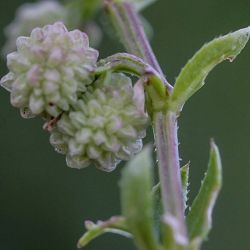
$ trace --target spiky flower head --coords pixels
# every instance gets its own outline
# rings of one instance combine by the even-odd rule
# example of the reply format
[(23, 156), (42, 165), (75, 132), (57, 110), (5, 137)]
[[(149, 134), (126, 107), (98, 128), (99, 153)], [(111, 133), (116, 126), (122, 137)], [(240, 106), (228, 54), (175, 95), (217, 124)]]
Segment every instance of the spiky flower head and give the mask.
[(75, 30), (69, 32), (62, 22), (58, 22), (52, 25), (48, 25), (42, 28), (35, 28), (31, 33), (30, 37), (19, 37), (17, 40), (17, 51), (10, 53), (7, 57), (7, 65), (10, 72), (2, 78), (0, 84), (11, 92), (11, 102), (13, 106), (23, 109), (28, 108), (32, 114), (38, 115), (39, 114), (53, 116), (57, 116), (63, 111), (68, 111), (70, 106), (75, 103), (79, 94), (86, 91), (86, 86), (92, 83), (93, 79), (93, 74), (98, 56), (98, 51), (90, 48), (87, 35), (79, 30)]
[(26, 3), (20, 6), (17, 11), (14, 21), (7, 26), (4, 31), (7, 40), (5, 45), (3, 49), (3, 54), (6, 55), (11, 52), (15, 51), (16, 45), (16, 39), (20, 36), (28, 36), (32, 30), (36, 27), (42, 27), (48, 24), (51, 24), (60, 21), (64, 22), (65, 24), (69, 24), (69, 19), (70, 21), (68, 10), (62, 5), (56, 1), (42, 1), (35, 3)]
[(69, 167), (76, 168), (83, 168), (92, 163), (98, 168), (107, 171), (112, 171), (121, 160), (127, 160), (136, 153), (140, 151), (142, 147), (142, 139), (145, 135), (145, 131), (148, 119), (144, 111), (144, 98), (135, 98), (136, 92), (132, 86), (130, 78), (118, 73), (105, 75), (95, 82), (76, 104), (74, 110), (63, 114), (56, 126), (51, 132), (50, 141), (57, 151), (66, 155), (66, 160)]

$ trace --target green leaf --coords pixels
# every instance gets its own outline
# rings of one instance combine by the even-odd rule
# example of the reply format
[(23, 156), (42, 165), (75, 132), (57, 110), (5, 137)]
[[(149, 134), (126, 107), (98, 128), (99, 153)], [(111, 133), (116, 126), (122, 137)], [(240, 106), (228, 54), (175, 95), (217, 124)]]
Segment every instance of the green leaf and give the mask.
[(156, 239), (155, 234), (153, 222), (153, 202), (151, 190), (152, 188), (152, 162), (151, 149), (149, 146), (144, 148), (142, 152), (129, 162), (125, 168), (122, 173), (121, 188), (121, 192), (122, 212), (126, 219), (129, 231), (131, 232), (134, 237), (137, 247), (142, 250), (155, 250), (158, 248)]
[(98, 221), (96, 224), (91, 221), (86, 221), (85, 224), (87, 231), (79, 240), (77, 246), (79, 248), (81, 248), (85, 246), (91, 241), (95, 238), (105, 233), (114, 233), (127, 237), (131, 237), (131, 234), (128, 232), (126, 224), (125, 218), (120, 216), (115, 216), (108, 219), (110, 220), (104, 221)]
[(188, 62), (182, 70), (177, 78), (172, 95), (170, 101), (170, 105), (172, 109), (176, 112), (180, 112), (183, 106), (188, 99), (198, 90), (204, 85), (204, 81), (210, 71), (218, 64), (224, 60), (229, 59), (227, 60), (232, 61), (241, 51), (245, 46), (248, 40), (249, 40), (250, 26), (245, 28), (221, 37), (215, 39), (209, 43), (203, 46)]
[(134, 4), (136, 9), (139, 11), (143, 9), (156, 1), (157, 0), (115, 0), (118, 2), (128, 2)]
[(187, 208), (188, 194), (189, 178), (189, 163), (185, 165), (181, 168), (181, 179), (182, 185), (183, 197), (185, 208), (185, 209)]
[(219, 151), (217, 147), (214, 142), (211, 142), (210, 157), (208, 166), (208, 170), (205, 176), (201, 186), (200, 190), (191, 207), (191, 209), (187, 217), (187, 221), (189, 237), (191, 241), (196, 240), (194, 241), (199, 241), (199, 239), (205, 239), (212, 226), (212, 211), (222, 185), (222, 169)]

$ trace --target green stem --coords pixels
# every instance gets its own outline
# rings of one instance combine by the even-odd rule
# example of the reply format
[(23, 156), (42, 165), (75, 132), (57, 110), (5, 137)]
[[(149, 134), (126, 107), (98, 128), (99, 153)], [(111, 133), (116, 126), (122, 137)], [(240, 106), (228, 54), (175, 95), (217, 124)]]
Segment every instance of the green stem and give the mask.
[(164, 82), (164, 80), (160, 74), (150, 65), (146, 63), (140, 58), (134, 55), (126, 53), (118, 53), (113, 55), (99, 61), (98, 66), (98, 67), (94, 73), (98, 75), (103, 73), (104, 71), (111, 70), (124, 72), (140, 77), (147, 75), (152, 75), (156, 76), (159, 80), (160, 81)]
[(104, 221), (100, 221), (96, 223), (96, 224), (91, 221), (85, 221), (85, 226), (87, 230), (84, 235), (80, 238), (77, 244), (77, 246), (79, 249), (84, 247), (91, 241), (95, 238), (105, 233), (113, 233), (118, 234), (125, 237), (132, 237), (130, 233), (127, 229), (126, 222), (125, 218), (124, 218), (120, 216), (114, 216), (109, 219), (110, 220)]

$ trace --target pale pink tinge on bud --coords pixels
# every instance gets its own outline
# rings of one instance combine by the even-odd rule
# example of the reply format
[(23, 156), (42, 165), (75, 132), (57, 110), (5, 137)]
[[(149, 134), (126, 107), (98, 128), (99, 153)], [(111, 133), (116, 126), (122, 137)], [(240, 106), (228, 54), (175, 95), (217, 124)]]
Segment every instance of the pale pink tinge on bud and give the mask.
[(33, 30), (30, 37), (22, 37), (18, 39), (18, 46), (17, 51), (10, 53), (7, 57), (7, 65), (10, 72), (0, 80), (0, 84), (11, 92), (11, 102), (15, 107), (22, 108), (29, 108), (34, 114), (39, 115), (56, 117), (64, 111), (68, 111), (71, 105), (76, 104), (78, 95), (86, 91), (88, 86), (94, 81), (94, 73), (99, 52), (91, 48), (90, 49), (87, 35), (78, 30), (69, 32), (62, 22), (57, 23)]
[(27, 73), (27, 81), (33, 86), (34, 86), (38, 87), (39, 85), (39, 80), (41, 76), (41, 70), (39, 65), (33, 65)]

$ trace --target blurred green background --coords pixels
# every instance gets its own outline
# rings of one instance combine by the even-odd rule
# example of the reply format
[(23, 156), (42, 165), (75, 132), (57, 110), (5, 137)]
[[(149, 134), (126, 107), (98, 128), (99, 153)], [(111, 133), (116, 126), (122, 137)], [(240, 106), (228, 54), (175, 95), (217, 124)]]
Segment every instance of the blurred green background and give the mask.
[[(48, 142), (48, 134), (41, 129), (43, 123), (38, 120), (25, 120), (21, 118), (18, 111), (10, 106), (8, 93), (1, 88), (0, 95), (0, 250), (76, 250), (76, 242), (84, 231), (84, 219), (106, 219), (111, 215), (120, 213), (118, 181), (123, 164), (117, 170), (109, 174), (90, 168), (80, 171), (67, 168), (63, 156), (56, 154)], [(191, 183), (190, 202), (197, 191), (207, 165), (209, 145), (209, 140), (212, 136), (220, 147), (224, 169), (224, 185), (213, 215), (214, 227), (209, 236), (209, 241), (204, 245), (203, 250), (248, 250), (250, 243), (249, 231), (250, 219), (250, 169), (250, 66), (250, 44), (233, 63), (224, 63), (216, 68), (208, 78), (205, 87), (188, 102), (180, 119), (179, 130), (182, 164), (191, 161)], [(217, 36), (250, 25), (250, 0), (212, 0), (206, 1), (196, 0), (182, 1), (178, 0), (174, 1), (159, 0), (143, 13), (155, 28), (152, 45), (169, 81), (173, 83), (181, 68), (192, 55), (206, 42)], [(135, 249), (131, 241), (118, 236), (106, 235), (99, 238), (86, 247), (87, 250), (124, 250)], [(20, 0), (0, 1), (0, 46), (4, 44), (3, 29), (13, 18), (16, 7), (26, 1)], [(100, 50), (102, 57), (123, 50), (107, 37)], [(3, 62), (1, 61), (1, 75), (7, 72)]]

